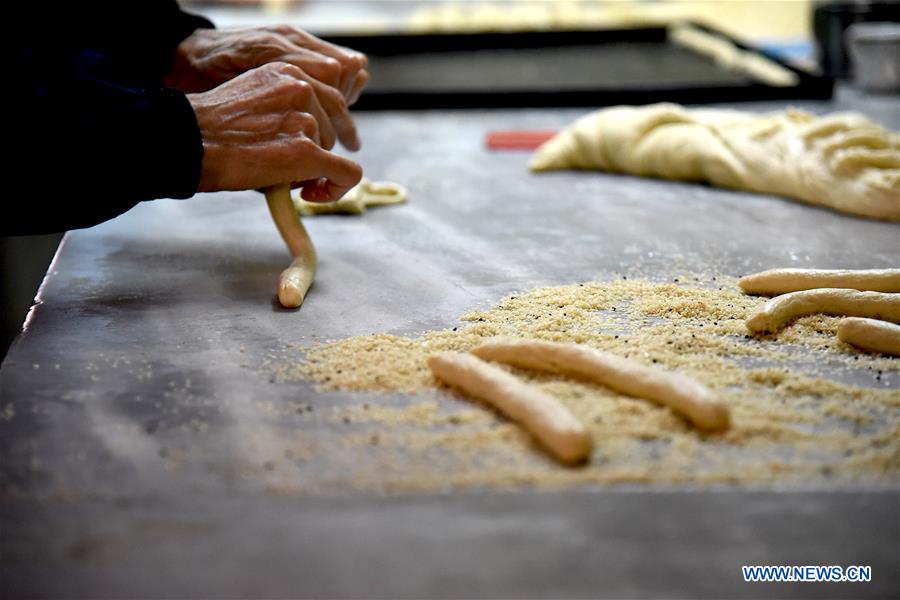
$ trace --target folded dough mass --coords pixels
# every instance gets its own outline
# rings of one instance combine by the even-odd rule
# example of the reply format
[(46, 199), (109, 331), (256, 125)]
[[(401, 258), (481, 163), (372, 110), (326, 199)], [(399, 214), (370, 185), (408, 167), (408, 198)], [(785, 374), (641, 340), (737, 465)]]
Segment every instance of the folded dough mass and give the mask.
[(722, 109), (687, 109), (676, 104), (663, 103), (640, 107), (621, 106), (600, 110), (585, 116), (539, 147), (531, 159), (530, 168), (535, 171), (567, 169), (593, 169), (680, 180), (706, 182), (716, 186), (779, 195), (848, 213), (900, 222), (900, 136), (855, 113), (838, 113), (820, 117), (795, 109), (764, 114)]

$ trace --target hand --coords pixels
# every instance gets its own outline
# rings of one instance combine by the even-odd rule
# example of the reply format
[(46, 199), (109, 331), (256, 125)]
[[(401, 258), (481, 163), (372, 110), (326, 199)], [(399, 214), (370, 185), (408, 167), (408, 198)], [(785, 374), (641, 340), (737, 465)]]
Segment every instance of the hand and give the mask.
[(199, 191), (258, 189), (286, 182), (296, 182), (304, 188), (302, 194), (305, 199), (317, 201), (337, 200), (361, 179), (362, 169), (357, 163), (326, 150), (332, 147), (336, 136), (349, 148), (357, 137), (352, 120), (337, 121), (319, 101), (323, 88), (338, 99), (344, 100), (337, 91), (309, 77), (296, 66), (284, 63), (270, 63), (241, 75), (208, 92), (187, 95), (196, 115), (205, 147)]
[(284, 62), (295, 65), (317, 80), (340, 91), (348, 104), (354, 104), (369, 79), (368, 60), (364, 54), (326, 42), (299, 29), (286, 25), (261, 28), (219, 30), (199, 29), (184, 40), (176, 50), (175, 66), (167, 78), (167, 84), (187, 92), (206, 91), (258, 66), (272, 62)]

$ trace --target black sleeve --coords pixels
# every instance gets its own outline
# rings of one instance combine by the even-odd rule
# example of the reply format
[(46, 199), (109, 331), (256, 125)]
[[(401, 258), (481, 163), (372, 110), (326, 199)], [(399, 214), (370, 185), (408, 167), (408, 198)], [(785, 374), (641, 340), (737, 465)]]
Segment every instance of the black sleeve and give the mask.
[[(111, 19), (91, 21), (80, 29), (75, 22), (67, 34), (47, 38), (47, 20), (25, 22), (16, 37), (19, 41), (12, 57), (12, 73), (17, 84), (12, 94), (10, 181), (0, 214), (0, 235), (38, 234), (90, 226), (121, 214), (143, 200), (192, 197), (198, 186), (204, 149), (195, 116), (185, 94), (162, 86), (161, 77), (176, 45), (202, 22), (178, 10), (175, 2), (158, 5), (175, 7), (171, 13), (150, 8), (145, 21), (132, 13), (130, 39), (125, 29), (104, 29)], [(62, 26), (54, 21), (49, 29)]]

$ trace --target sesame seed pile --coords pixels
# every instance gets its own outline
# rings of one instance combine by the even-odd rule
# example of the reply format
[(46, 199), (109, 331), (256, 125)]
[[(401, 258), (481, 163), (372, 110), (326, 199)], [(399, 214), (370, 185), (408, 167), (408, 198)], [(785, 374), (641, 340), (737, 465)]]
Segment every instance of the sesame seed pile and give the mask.
[[(322, 463), (316, 473), (331, 472), (330, 478), (308, 477), (290, 461), (279, 461), (273, 489), (289, 492), (334, 491), (348, 488), (391, 492), (432, 491), (466, 488), (555, 487), (624, 483), (676, 485), (893, 485), (900, 481), (900, 360), (862, 353), (836, 339), (837, 317), (802, 317), (778, 334), (752, 338), (745, 329), (744, 318), (767, 299), (743, 295), (731, 277), (683, 276), (667, 282), (621, 279), (542, 288), (510, 295), (488, 309), (465, 313), (456, 326), (408, 337), (378, 333), (328, 342), (301, 349), (302, 355), (271, 364), (277, 385), (313, 381), (321, 399), (340, 392), (342, 400), (316, 415), (332, 441), (311, 446), (301, 435), (293, 443), (303, 447), (303, 461)], [(450, 350), (464, 352), (487, 339), (499, 335), (585, 344), (646, 364), (690, 375), (719, 393), (731, 408), (733, 428), (720, 434), (703, 434), (666, 408), (614, 392), (601, 386), (560, 376), (509, 368), (513, 372), (561, 401), (587, 426), (596, 444), (588, 464), (570, 469), (545, 456), (524, 431), (492, 410), (443, 386), (432, 377), (425, 361), (431, 353)]]

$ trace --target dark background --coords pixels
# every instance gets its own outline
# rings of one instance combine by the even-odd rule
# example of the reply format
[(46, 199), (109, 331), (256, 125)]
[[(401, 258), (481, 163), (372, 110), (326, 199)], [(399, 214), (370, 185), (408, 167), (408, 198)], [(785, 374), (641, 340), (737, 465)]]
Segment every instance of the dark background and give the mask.
[(63, 235), (59, 234), (13, 237), (0, 237), (0, 301), (0, 359), (6, 355), (7, 349), (21, 329), (25, 317)]

